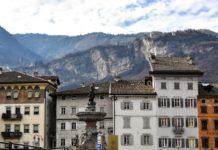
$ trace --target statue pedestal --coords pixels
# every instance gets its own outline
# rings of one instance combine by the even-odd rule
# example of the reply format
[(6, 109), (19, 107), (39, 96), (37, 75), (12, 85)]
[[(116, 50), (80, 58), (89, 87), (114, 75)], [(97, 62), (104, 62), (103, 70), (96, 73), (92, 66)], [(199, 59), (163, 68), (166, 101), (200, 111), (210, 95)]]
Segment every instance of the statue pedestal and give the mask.
[[(106, 115), (106, 113), (105, 112), (101, 112), (89, 111), (89, 110), (85, 112), (81, 112), (77, 113), (77, 114), (79, 121), (83, 121), (86, 122), (86, 132), (81, 144), (79, 147), (79, 150), (97, 150), (97, 134), (98, 134), (96, 125), (97, 121), (102, 121)], [(106, 150), (106, 148), (105, 142), (104, 140), (104, 144), (101, 145), (105, 145), (103, 148), (102, 146), (102, 150)]]

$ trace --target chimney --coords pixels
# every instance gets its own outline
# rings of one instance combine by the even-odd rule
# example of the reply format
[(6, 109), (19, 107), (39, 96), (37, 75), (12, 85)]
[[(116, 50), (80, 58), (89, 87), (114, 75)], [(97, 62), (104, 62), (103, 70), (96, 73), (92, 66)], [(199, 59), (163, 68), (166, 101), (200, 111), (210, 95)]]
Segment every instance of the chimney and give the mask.
[(4, 73), (3, 72), (3, 70), (0, 66), (0, 74)]
[(38, 76), (38, 72), (36, 71), (33, 73), (34, 77), (37, 77)]

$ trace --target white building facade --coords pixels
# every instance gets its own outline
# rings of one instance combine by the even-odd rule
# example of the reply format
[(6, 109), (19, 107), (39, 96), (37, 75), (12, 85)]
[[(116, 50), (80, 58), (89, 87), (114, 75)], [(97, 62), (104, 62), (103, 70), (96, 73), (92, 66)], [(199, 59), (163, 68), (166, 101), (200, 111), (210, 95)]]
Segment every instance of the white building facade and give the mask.
[(110, 94), (113, 101), (114, 134), (118, 136), (118, 144), (119, 150), (132, 150), (136, 149), (138, 150), (142, 150), (146, 149), (153, 150), (157, 149), (157, 127), (156, 107), (157, 103), (156, 94), (153, 89), (151, 83), (151, 79), (144, 81), (125, 81), (123, 80), (111, 83), (111, 89)]
[(174, 150), (183, 149), (198, 149), (198, 112), (197, 107), (198, 85), (198, 81), (202, 74), (192, 62), (191, 58), (164, 57), (152, 56), (150, 60), (151, 65), (151, 69), (150, 73), (153, 79), (153, 86), (157, 94), (157, 122), (158, 126), (157, 130), (158, 150), (169, 149), (176, 149)]

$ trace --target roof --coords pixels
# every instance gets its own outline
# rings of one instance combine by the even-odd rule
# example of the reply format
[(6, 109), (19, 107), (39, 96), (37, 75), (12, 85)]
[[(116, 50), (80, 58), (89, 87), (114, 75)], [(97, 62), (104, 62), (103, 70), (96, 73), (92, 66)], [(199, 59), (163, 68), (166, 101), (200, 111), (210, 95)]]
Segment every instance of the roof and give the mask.
[[(77, 88), (69, 90), (68, 90), (57, 92), (54, 94), (52, 95), (88, 95), (90, 91), (90, 86), (86, 86)], [(104, 83), (100, 84), (96, 84), (95, 86), (99, 88), (96, 90), (96, 94), (108, 94), (109, 92), (109, 83)]]
[(60, 85), (60, 81), (58, 77), (59, 76), (38, 76), (41, 78), (46, 80), (57, 81), (57, 84)]
[(198, 68), (192, 61), (191, 57), (177, 57), (159, 56), (154, 56), (150, 59), (151, 67), (152, 71), (150, 71), (150, 74), (174, 74), (178, 75), (182, 74), (187, 75), (203, 75), (203, 71), (202, 73)]
[(210, 96), (218, 96), (218, 83), (212, 83), (208, 84), (210, 83), (204, 84), (206, 83), (202, 83), (198, 85), (198, 89), (199, 97)]
[(0, 77), (0, 84), (14, 84), (19, 83), (17, 84), (28, 83), (49, 83), (51, 84), (47, 79), (36, 76), (33, 76), (19, 72), (15, 71), (10, 71), (12, 72), (1, 72)]
[(154, 89), (153, 90), (152, 86), (145, 85), (145, 81), (143, 80), (122, 80), (115, 82), (111, 83), (111, 95), (156, 95), (156, 93)]

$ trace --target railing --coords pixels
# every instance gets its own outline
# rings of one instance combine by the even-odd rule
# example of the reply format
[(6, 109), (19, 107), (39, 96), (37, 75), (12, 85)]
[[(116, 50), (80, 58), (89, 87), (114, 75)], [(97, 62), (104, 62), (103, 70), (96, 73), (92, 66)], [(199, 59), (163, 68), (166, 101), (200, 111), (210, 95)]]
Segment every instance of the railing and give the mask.
[(34, 150), (32, 149), (37, 150), (47, 150), (45, 148), (34, 146), (22, 144), (20, 144), (9, 142), (10, 143), (6, 142), (0, 142), (0, 150), (26, 150), (30, 149)]
[(5, 120), (12, 121), (17, 120), (15, 121), (20, 120), (22, 119), (22, 114), (18, 113), (19, 114), (15, 114), (3, 113), (2, 115), (2, 119)]
[(174, 134), (178, 135), (182, 135), (184, 132), (184, 128), (182, 127), (174, 127), (173, 130)]
[(22, 134), (22, 132), (1, 132), (2, 137), (5, 139), (14, 139), (21, 138)]

